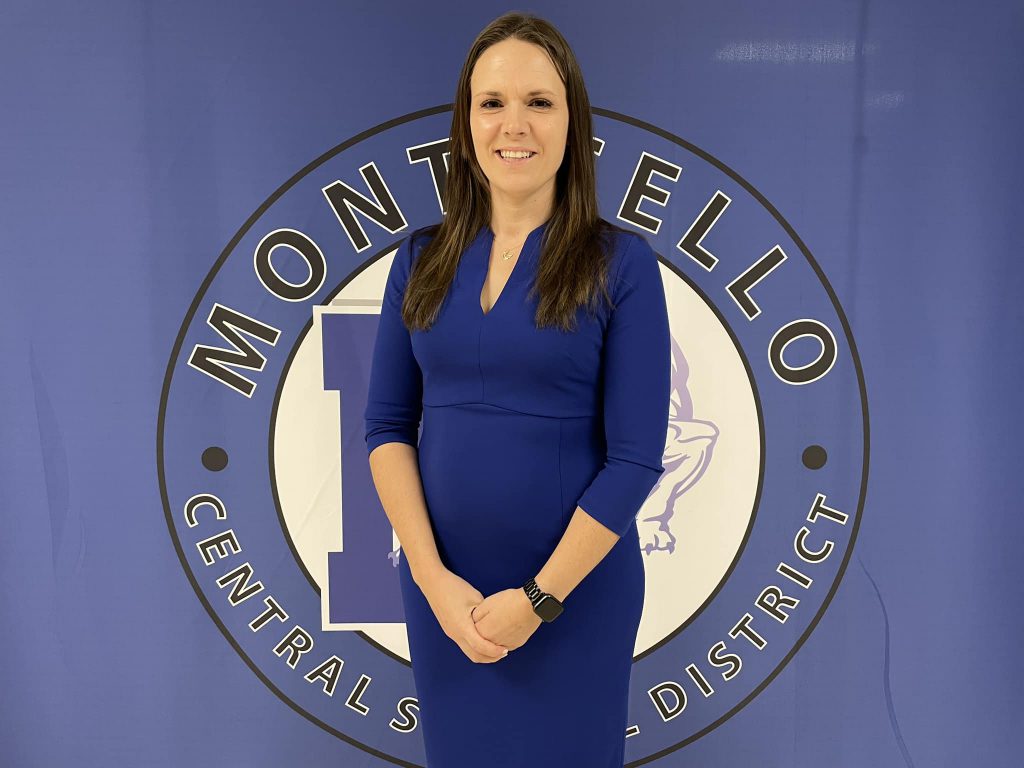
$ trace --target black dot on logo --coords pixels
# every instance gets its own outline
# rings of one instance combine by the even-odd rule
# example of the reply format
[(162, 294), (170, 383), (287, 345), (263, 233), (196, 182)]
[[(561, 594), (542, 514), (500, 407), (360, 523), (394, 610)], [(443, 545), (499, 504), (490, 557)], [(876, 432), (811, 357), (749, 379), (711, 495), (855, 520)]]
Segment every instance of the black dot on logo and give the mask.
[(202, 464), (208, 470), (218, 472), (222, 470), (227, 466), (228, 458), (226, 451), (219, 447), (213, 446), (204, 450), (202, 454)]
[(820, 469), (827, 463), (827, 453), (823, 447), (819, 445), (810, 445), (803, 450), (802, 457), (802, 461), (805, 467), (812, 469)]

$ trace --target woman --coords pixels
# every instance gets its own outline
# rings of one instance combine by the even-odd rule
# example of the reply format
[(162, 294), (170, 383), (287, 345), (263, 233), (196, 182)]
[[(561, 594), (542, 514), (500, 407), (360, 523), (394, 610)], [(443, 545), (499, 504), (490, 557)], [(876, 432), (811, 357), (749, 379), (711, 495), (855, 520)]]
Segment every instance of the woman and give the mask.
[(444, 221), (415, 231), (400, 243), (389, 273), (375, 345), (365, 418), (371, 472), (381, 501), (403, 547), (398, 572), (429, 768), (619, 767), (623, 766), (629, 678), (644, 594), (644, 572), (634, 516), (660, 476), (670, 400), (670, 344), (667, 310), (657, 257), (645, 239), (600, 219), (597, 206), (590, 106), (578, 65), (566, 41), (547, 21), (512, 12), (493, 21), (474, 42), (460, 76), (453, 116)]

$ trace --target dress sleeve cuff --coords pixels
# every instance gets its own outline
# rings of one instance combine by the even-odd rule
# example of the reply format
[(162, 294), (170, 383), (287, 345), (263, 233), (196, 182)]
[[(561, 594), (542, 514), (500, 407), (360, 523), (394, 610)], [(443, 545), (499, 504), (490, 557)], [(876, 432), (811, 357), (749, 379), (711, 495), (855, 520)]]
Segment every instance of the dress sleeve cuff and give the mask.
[(663, 466), (656, 468), (618, 459), (609, 459), (579, 500), (578, 504), (585, 512), (607, 528), (621, 537), (628, 531), (641, 507), (664, 470)]

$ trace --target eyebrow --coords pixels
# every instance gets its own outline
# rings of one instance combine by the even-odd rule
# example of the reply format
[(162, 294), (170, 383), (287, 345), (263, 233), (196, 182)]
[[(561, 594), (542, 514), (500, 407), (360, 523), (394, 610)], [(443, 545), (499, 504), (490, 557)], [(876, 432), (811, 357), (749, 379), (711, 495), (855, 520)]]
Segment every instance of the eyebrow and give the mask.
[[(543, 94), (554, 95), (553, 91), (546, 89), (531, 90), (527, 95), (532, 96)], [(497, 91), (490, 90), (488, 91), (483, 91), (476, 94), (477, 97), (484, 95), (495, 96), (501, 96), (502, 94)]]

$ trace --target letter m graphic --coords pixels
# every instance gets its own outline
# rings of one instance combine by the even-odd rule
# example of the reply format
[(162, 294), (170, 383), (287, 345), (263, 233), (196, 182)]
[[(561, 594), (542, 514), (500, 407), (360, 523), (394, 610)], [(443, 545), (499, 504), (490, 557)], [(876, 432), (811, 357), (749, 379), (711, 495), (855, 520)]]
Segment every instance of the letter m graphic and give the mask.
[(188, 361), (188, 365), (210, 376), (247, 397), (251, 397), (256, 387), (256, 383), (226, 366), (230, 365), (254, 371), (262, 371), (267, 359), (241, 335), (244, 333), (253, 336), (273, 346), (281, 334), (279, 330), (215, 302), (206, 321), (234, 349), (226, 349), (196, 344)]

